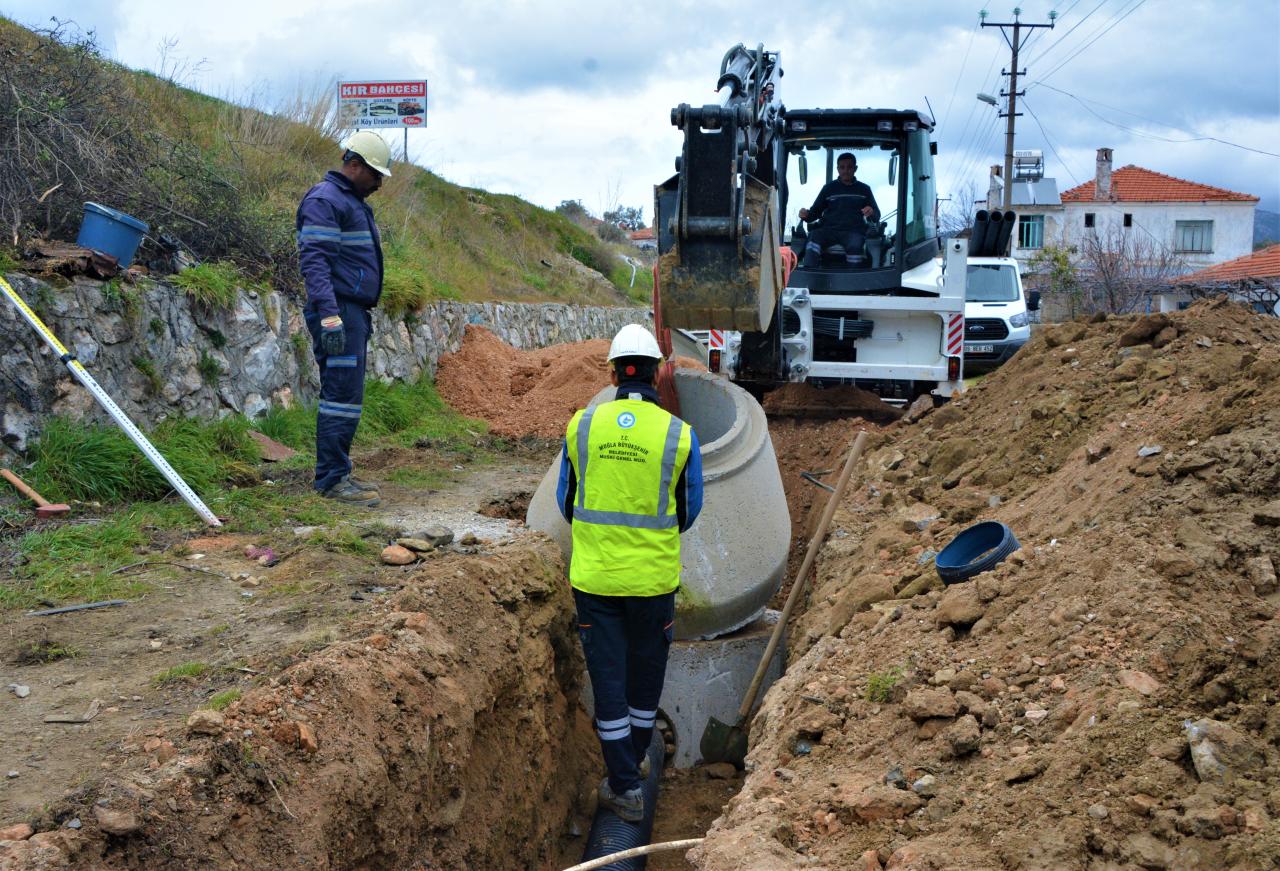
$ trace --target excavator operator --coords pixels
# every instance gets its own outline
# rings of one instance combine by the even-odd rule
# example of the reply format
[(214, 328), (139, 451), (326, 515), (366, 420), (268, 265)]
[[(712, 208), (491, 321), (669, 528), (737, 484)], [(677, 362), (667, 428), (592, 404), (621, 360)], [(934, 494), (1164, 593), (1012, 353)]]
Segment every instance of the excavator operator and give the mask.
[(849, 152), (841, 153), (836, 162), (837, 178), (823, 186), (811, 208), (798, 210), (799, 219), (807, 221), (823, 218), (821, 225), (810, 232), (806, 245), (802, 268), (815, 268), (821, 265), (823, 249), (835, 245), (843, 245), (847, 264), (852, 267), (865, 261), (862, 254), (867, 230), (867, 222), (879, 220), (880, 211), (870, 187), (855, 178), (857, 166), (856, 156)]

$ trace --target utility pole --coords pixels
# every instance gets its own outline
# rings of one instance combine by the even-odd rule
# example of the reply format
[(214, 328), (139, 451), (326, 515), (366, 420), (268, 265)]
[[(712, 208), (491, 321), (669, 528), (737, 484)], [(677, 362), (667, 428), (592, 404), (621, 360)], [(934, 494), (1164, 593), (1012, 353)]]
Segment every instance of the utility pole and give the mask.
[[(1023, 30), (1033, 31), (1038, 28), (1053, 29), (1057, 16), (1056, 10), (1049, 13), (1049, 23), (1024, 23), (1020, 21), (1021, 7), (1014, 7), (1014, 22), (989, 22), (985, 20), (988, 13), (984, 10), (980, 11), (981, 27), (999, 27), (1011, 50), (1011, 66), (1007, 72), (1002, 70), (1002, 75), (1008, 75), (1010, 80), (1008, 91), (1000, 94), (1008, 97), (1007, 111), (1000, 115), (1007, 118), (1005, 154), (1003, 176), (1003, 208), (1007, 210), (1011, 207), (1013, 181), (1012, 177), (1015, 134), (1015, 118), (1021, 114), (1016, 111), (1016, 97), (1025, 95), (1025, 91), (1019, 93), (1017, 85), (1019, 75), (1025, 75), (1025, 70), (1020, 72), (1018, 66), (1019, 51), (1024, 42), (1022, 35)], [(1006, 32), (1005, 28), (1012, 28), (1012, 37)]]

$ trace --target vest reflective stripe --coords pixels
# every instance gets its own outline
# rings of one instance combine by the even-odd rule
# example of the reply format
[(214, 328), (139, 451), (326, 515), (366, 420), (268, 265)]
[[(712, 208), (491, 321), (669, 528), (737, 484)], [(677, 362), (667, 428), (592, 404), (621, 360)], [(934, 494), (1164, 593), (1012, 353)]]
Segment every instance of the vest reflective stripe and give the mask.
[(660, 595), (674, 590), (679, 584), (679, 519), (675, 509), (674, 486), (691, 450), (692, 440), (688, 425), (655, 405), (637, 400), (618, 400), (581, 412), (569, 425), (566, 436), (576, 478), (573, 515), (573, 553), (569, 575), (574, 588), (600, 595)]

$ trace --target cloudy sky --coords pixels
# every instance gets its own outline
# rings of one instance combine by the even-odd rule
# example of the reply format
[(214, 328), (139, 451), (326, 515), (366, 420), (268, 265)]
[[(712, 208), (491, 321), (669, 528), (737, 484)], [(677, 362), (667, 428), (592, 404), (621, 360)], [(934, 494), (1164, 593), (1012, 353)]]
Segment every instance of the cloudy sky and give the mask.
[[(156, 70), (165, 61), (198, 90), (243, 101), (271, 102), (337, 79), (427, 78), (431, 93), (429, 127), (409, 134), (412, 158), (454, 182), (516, 194), (548, 207), (577, 198), (595, 213), (615, 204), (643, 206), (650, 217), (653, 184), (669, 176), (682, 139), (668, 118), (674, 104), (711, 102), (721, 55), (737, 41), (782, 53), (782, 99), (792, 108), (866, 106), (924, 108), (927, 96), (939, 122), (939, 194), (955, 195), (972, 182), (985, 192), (987, 166), (1002, 161), (1004, 122), (975, 93), (997, 93), (1010, 54), (998, 28), (978, 28), (980, 4), (942, 0), (776, 3), (666, 0), (637, 3), (507, 0), (439, 3), (432, 0), (228, 0), (198, 5), (162, 0), (0, 0), (0, 12), (27, 25), (46, 23), (51, 15), (96, 31), (108, 54), (128, 65)], [(1116, 166), (1129, 164), (1257, 195), (1263, 208), (1280, 209), (1280, 4), (1273, 0), (1059, 0), (1023, 2), (1022, 20), (1041, 23), (1056, 8), (1058, 24), (1029, 38), (1019, 65), (1028, 72), (1016, 147), (1041, 148), (1061, 191), (1093, 177), (1096, 147), (1113, 147)], [(1011, 21), (1013, 2), (988, 4), (991, 21)]]

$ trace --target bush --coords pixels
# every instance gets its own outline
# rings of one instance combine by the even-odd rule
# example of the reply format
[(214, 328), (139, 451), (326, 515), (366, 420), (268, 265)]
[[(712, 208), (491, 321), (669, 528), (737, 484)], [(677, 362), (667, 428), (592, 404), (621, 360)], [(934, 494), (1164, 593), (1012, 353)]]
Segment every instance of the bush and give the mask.
[(229, 309), (235, 304), (237, 291), (247, 283), (239, 268), (233, 263), (225, 261), (198, 264), (178, 273), (171, 278), (172, 283), (186, 291), (193, 300), (210, 308)]

